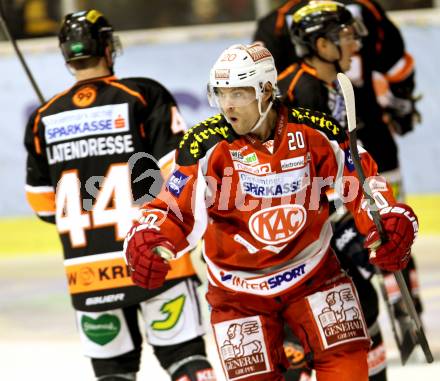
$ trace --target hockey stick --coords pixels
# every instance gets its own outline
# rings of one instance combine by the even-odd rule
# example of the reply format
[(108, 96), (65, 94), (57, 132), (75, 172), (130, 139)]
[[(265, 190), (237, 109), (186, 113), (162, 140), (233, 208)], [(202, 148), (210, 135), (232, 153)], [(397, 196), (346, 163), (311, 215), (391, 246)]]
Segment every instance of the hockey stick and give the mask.
[[(349, 130), (350, 150), (352, 155), (352, 159), (359, 177), (361, 184), (368, 186), (365, 181), (365, 176), (362, 168), (360, 164), (360, 160), (357, 148), (356, 126), (355, 105), (355, 101), (353, 89), (350, 80), (343, 74), (338, 74), (338, 81), (342, 90), (347, 111), (347, 118)], [(398, 334), (395, 315), (394, 308), (389, 299), (383, 279), (383, 275), (380, 270), (376, 268), (376, 274), (379, 275), (379, 288), (385, 304), (389, 318), (394, 338), (400, 354), (402, 365), (405, 364), (417, 343), (417, 340), (412, 329), (408, 332), (401, 332), (401, 338)], [(376, 248), (381, 245), (379, 244), (386, 241), (386, 236), (380, 221), (380, 217), (378, 213), (370, 212), (380, 235), (381, 241), (378, 240)], [(371, 191), (364, 193), (370, 204), (374, 202)], [(405, 345), (409, 342), (412, 345)]]
[[(381, 243), (386, 241), (387, 238), (381, 222), (380, 213), (374, 208), (370, 207), (376, 203), (371, 195), (371, 191), (365, 177), (357, 148), (356, 125), (356, 115), (354, 91), (351, 82), (347, 76), (342, 73), (338, 73), (337, 78), (342, 91), (346, 109), (349, 134), (349, 141), (352, 158), (356, 171), (360, 180), (365, 198), (369, 201), (371, 216), (381, 239), (376, 242), (375, 248), (379, 247)], [(433, 357), (420, 320), (403, 276), (402, 271), (395, 271), (394, 275), (401, 292), (403, 302), (411, 319), (415, 334), (424, 353), (427, 363), (433, 363)], [(372, 248), (372, 255), (374, 255), (374, 248)]]
[(26, 73), (37, 96), (40, 102), (43, 104), (46, 102), (31, 72), (15, 40), (12, 36), (9, 29), (6, 19), (5, 13), (0, 1), (0, 25), (3, 31), (7, 38), (11, 43), (18, 57), (20, 62)]
[[(412, 328), (404, 330), (401, 328), (399, 337), (396, 325), (395, 309), (390, 300), (388, 295), (384, 281), (384, 277), (381, 271), (376, 267), (376, 273), (378, 276), (378, 282), (381, 294), (383, 298), (388, 314), (394, 338), (400, 354), (402, 365), (405, 365), (410, 356), (414, 349), (418, 344), (417, 336)], [(405, 316), (409, 318), (406, 314)]]

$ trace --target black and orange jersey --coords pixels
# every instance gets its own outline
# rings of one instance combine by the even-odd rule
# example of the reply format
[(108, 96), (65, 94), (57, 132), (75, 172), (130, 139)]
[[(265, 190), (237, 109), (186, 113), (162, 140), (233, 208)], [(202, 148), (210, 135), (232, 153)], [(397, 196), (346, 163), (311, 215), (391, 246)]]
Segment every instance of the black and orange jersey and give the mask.
[[(193, 127), (185, 134), (177, 149), (176, 167), (156, 199), (143, 206), (145, 219), (156, 226), (177, 248), (179, 257), (204, 237), (204, 257), (207, 263), (208, 279), (213, 285), (233, 291), (266, 296), (279, 295), (301, 284), (312, 277), (319, 277), (320, 269), (328, 255), (332, 231), (329, 214), (329, 203), (325, 195), (326, 190), (336, 184), (348, 209), (352, 212), (360, 230), (365, 233), (374, 225), (368, 216), (351, 159), (345, 130), (334, 120), (322, 113), (300, 108), (289, 108), (277, 103), (274, 107), (277, 114), (273, 140), (262, 143), (250, 135), (238, 136), (222, 115), (216, 115)], [(395, 202), (385, 180), (377, 176), (376, 164), (365, 150), (360, 150), (362, 165), (375, 195), (382, 207)]]
[[(73, 87), (57, 95), (33, 113), (26, 128), (25, 145), (28, 154), (27, 163), (26, 193), (28, 201), (35, 212), (44, 220), (56, 223), (62, 244), (69, 289), (72, 295), (75, 308), (82, 310), (96, 310), (113, 308), (143, 300), (153, 294), (134, 286), (122, 256), (122, 245), (127, 232), (140, 213), (135, 201), (145, 202), (145, 197), (153, 198), (160, 187), (162, 178), (160, 174), (173, 160), (175, 148), (185, 128), (172, 95), (159, 83), (147, 78), (116, 79), (113, 75), (75, 83)], [(195, 273), (186, 258), (182, 263), (175, 263), (169, 279)], [(146, 180), (139, 180), (146, 171), (148, 175)]]
[(291, 107), (304, 107), (314, 110), (318, 110), (332, 116), (342, 127), (346, 128), (346, 113), (345, 104), (341, 90), (336, 81), (333, 83), (328, 83), (318, 78), (315, 69), (304, 62), (295, 63), (290, 66), (278, 76), (278, 88), (284, 99), (284, 103)]
[(268, 48), (274, 58), (277, 71), (279, 74), (293, 63), (298, 62), (298, 58), (293, 45), (291, 39), (287, 25), (288, 17), (306, 1), (303, 0), (289, 0), (265, 16), (258, 20), (257, 27), (253, 37), (254, 41), (260, 41)]
[[(409, 74), (413, 68), (413, 61), (405, 51), (405, 46), (400, 31), (389, 18), (379, 3), (373, 0), (341, 0), (340, 2), (347, 6), (354, 16), (362, 20), (368, 31), (368, 35), (363, 38), (363, 47), (361, 51), (362, 64), (368, 66), (361, 73), (364, 77), (373, 70), (385, 74), (393, 82), (403, 78)], [(291, 15), (308, 1), (304, 0), (289, 0), (279, 7), (258, 21), (256, 30), (253, 37), (255, 41), (261, 41), (271, 52), (274, 57), (278, 73), (283, 71), (294, 62), (298, 62), (288, 29), (288, 25)], [(399, 64), (400, 71), (392, 70), (402, 60), (406, 61)]]
[[(377, 72), (382, 74), (390, 84), (390, 88), (402, 86), (414, 89), (414, 62), (411, 56), (406, 52), (401, 33), (388, 17), (382, 7), (375, 0), (341, 0), (350, 10), (354, 16), (362, 20), (368, 31), (368, 35), (362, 39), (362, 47), (358, 55), (353, 57), (351, 69), (347, 74), (353, 82), (356, 98), (357, 117), (364, 129), (360, 129), (358, 133), (359, 138), (378, 163), (381, 172), (392, 170), (398, 167), (397, 148), (392, 136), (383, 120), (383, 110), (377, 100), (373, 82), (373, 73)], [(273, 54), (279, 75), (294, 63), (299, 61), (290, 37), (288, 29), (289, 17), (307, 1), (290, 0), (260, 20), (254, 35), (254, 40), (263, 42)], [(386, 145), (386, 150), (382, 149)]]

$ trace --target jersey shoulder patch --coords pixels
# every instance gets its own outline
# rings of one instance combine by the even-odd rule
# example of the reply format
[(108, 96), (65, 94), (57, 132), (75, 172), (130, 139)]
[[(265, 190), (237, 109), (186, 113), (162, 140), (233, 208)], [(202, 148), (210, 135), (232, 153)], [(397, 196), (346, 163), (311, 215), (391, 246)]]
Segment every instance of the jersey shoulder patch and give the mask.
[(339, 143), (345, 142), (348, 138), (344, 128), (340, 126), (338, 122), (330, 116), (324, 113), (304, 108), (297, 107), (289, 109), (288, 116), (288, 123), (294, 123), (303, 124), (322, 132), (327, 136), (329, 140), (335, 140)]
[(189, 129), (183, 136), (178, 147), (178, 151), (177, 164), (182, 165), (191, 165), (196, 164), (198, 160), (204, 156), (208, 150), (223, 140), (231, 142), (237, 138), (232, 128), (222, 114), (218, 114), (207, 119)]

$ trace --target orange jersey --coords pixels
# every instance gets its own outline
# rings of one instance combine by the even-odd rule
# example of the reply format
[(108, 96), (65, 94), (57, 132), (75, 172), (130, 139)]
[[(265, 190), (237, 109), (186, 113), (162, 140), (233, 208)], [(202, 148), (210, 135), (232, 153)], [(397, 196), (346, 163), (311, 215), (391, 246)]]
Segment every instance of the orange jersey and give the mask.
[[(208, 267), (208, 279), (212, 284), (231, 290), (265, 296), (279, 295), (301, 284), (317, 272), (328, 252), (332, 231), (329, 218), (329, 206), (324, 191), (333, 186), (339, 189), (346, 206), (353, 214), (361, 232), (366, 232), (374, 225), (364, 208), (364, 202), (349, 151), (347, 134), (337, 123), (324, 114), (304, 109), (290, 109), (277, 104), (278, 117), (273, 139), (263, 144), (249, 136), (238, 136), (223, 116), (217, 115), (191, 128), (180, 143), (176, 158), (176, 167), (157, 198), (144, 206), (145, 222), (154, 223), (179, 251), (178, 256), (193, 247), (199, 239), (204, 238), (204, 254)], [(369, 154), (362, 150), (361, 159), (366, 177), (370, 177), (373, 193), (383, 206), (395, 202), (385, 180), (377, 176), (377, 166)]]

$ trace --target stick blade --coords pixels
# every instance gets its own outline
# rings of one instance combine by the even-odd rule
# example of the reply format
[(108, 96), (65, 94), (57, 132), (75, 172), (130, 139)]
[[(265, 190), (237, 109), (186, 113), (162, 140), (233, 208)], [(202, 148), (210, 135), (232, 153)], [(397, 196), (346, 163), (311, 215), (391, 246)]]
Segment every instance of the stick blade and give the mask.
[(416, 347), (417, 347), (418, 343), (414, 337), (415, 334), (413, 325), (411, 321), (409, 321), (404, 328), (401, 323), (397, 323), (400, 325), (402, 332), (402, 341), (398, 348), (400, 353), (402, 365), (406, 364), (410, 356)]
[(350, 80), (346, 75), (342, 73), (337, 73), (337, 79), (342, 91), (345, 103), (346, 103), (347, 119), (349, 132), (355, 131), (356, 127), (356, 116), (355, 99), (354, 92), (352, 84)]

